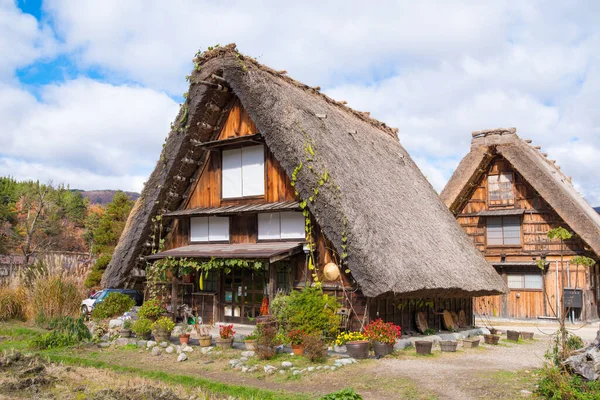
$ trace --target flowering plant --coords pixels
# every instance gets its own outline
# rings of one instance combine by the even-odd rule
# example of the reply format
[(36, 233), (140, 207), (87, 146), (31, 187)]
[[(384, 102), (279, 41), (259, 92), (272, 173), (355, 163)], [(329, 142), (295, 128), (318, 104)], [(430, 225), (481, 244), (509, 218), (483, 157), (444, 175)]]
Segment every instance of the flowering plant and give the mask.
[(260, 314), (261, 316), (268, 315), (269, 313), (269, 302), (268, 297), (264, 297), (261, 304), (260, 310)]
[(363, 333), (359, 332), (341, 332), (337, 337), (335, 343), (337, 346), (341, 346), (346, 344), (347, 342), (354, 341), (363, 341), (368, 339)]
[(394, 344), (397, 338), (401, 338), (401, 327), (396, 325), (391, 322), (383, 322), (380, 318), (368, 324), (365, 328), (365, 336), (371, 340), (390, 344)]
[(220, 338), (224, 339), (228, 339), (234, 337), (232, 336), (236, 333), (233, 329), (233, 324), (229, 324), (231, 325), (219, 325), (219, 330)]
[(295, 329), (290, 331), (287, 336), (289, 340), (291, 345), (303, 345), (306, 334), (303, 330), (299, 329)]

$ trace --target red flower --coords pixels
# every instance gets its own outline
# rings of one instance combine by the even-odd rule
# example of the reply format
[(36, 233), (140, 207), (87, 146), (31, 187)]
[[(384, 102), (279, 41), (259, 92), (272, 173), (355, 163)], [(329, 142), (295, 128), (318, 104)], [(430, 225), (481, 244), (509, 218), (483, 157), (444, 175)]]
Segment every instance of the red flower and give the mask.
[(233, 329), (233, 324), (229, 324), (231, 325), (219, 325), (219, 333), (221, 338), (224, 339), (228, 339), (232, 337), (236, 333)]
[(368, 324), (365, 328), (365, 334), (370, 340), (377, 341), (390, 344), (394, 344), (397, 338), (401, 338), (401, 327), (391, 322), (383, 322), (380, 318)]

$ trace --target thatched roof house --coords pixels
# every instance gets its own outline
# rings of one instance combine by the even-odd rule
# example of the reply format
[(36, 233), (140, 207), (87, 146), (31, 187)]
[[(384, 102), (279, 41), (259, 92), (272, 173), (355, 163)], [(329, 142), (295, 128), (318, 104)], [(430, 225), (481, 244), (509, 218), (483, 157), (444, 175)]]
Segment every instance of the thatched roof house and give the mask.
[(163, 153), (131, 215), (102, 282), (104, 287), (125, 285), (133, 268), (143, 268), (150, 250), (145, 244), (149, 241), (153, 217), (184, 208), (191, 190), (190, 179), (197, 179), (211, 152), (209, 144), (217, 139), (234, 101), (239, 101), (251, 119), (269, 151), (279, 163), (287, 178), (294, 181), (299, 201), (304, 200), (320, 229), (337, 254), (348, 253), (346, 264), (363, 293), (368, 297), (391, 293), (409, 298), (424, 297), (478, 296), (503, 292), (505, 286), (461, 229), (397, 138), (397, 131), (370, 117), (369, 113), (356, 111), (320, 93), (319, 89), (304, 85), (237, 52), (234, 44), (204, 53), (197, 59), (187, 99), (165, 144)]
[[(570, 178), (563, 173), (558, 165), (529, 140), (523, 140), (516, 133), (516, 128), (499, 128), (473, 132), (470, 152), (462, 160), (441, 194), (441, 198), (488, 259), (508, 281), (519, 285), (516, 275), (523, 274), (527, 277), (540, 274), (535, 261), (543, 258), (549, 267), (543, 274), (539, 288), (521, 288), (528, 289), (513, 301), (519, 307), (512, 307), (510, 298), (505, 297), (498, 314), (505, 317), (523, 317), (552, 316), (551, 306), (542, 294), (542, 287), (549, 292), (549, 298), (559, 299), (562, 293), (555, 293), (558, 287), (577, 286), (581, 289), (587, 286), (589, 293), (588, 315), (596, 315), (596, 301), (590, 285), (597, 281), (597, 268), (579, 275), (580, 280), (591, 271), (592, 279), (585, 282), (576, 282), (576, 268), (567, 264), (568, 260), (575, 255), (586, 255), (597, 259), (600, 254), (600, 216), (575, 189)], [(546, 235), (549, 230), (559, 226), (569, 229), (576, 237), (567, 243), (568, 249), (562, 252), (565, 257), (565, 279), (558, 277), (564, 267), (559, 264), (561, 250), (558, 244), (548, 240)], [(521, 239), (498, 247), (498, 237), (492, 238), (489, 232), (498, 230), (502, 218), (515, 220), (514, 232), (520, 232)], [(492, 184), (496, 189), (495, 199), (510, 199), (509, 203), (492, 199)], [(503, 180), (506, 190), (500, 195), (498, 182)], [(513, 295), (519, 292), (520, 287), (511, 287)], [(489, 224), (489, 219), (494, 219), (495, 227)], [(585, 316), (585, 305), (582, 311)]]

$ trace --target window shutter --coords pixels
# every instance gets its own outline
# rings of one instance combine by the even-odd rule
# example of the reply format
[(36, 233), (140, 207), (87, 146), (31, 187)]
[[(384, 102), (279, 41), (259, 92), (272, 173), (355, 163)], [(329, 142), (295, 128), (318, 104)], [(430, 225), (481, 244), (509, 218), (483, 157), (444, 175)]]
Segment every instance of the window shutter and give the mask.
[(280, 218), (279, 213), (258, 213), (258, 240), (275, 240), (280, 239), (281, 235)]
[(502, 226), (502, 218), (487, 218), (487, 245), (504, 245), (503, 239)]
[(264, 146), (261, 145), (242, 148), (241, 160), (242, 164), (242, 196), (253, 196), (264, 195), (265, 182), (264, 155)]
[(281, 224), (281, 239), (305, 239), (305, 220), (303, 214), (300, 212), (296, 212), (293, 211), (289, 212), (280, 212)]
[(222, 198), (237, 198), (243, 196), (242, 187), (242, 153), (241, 149), (234, 149), (232, 150), (224, 150), (222, 153)]
[(209, 230), (208, 233), (209, 241), (213, 242), (216, 241), (229, 241), (229, 217), (218, 217), (214, 216), (209, 218), (208, 223)]
[(206, 242), (209, 240), (209, 236), (208, 217), (194, 217), (190, 219), (190, 242)]
[(504, 245), (520, 245), (521, 243), (520, 221), (520, 217), (504, 217), (503, 221), (504, 225)]

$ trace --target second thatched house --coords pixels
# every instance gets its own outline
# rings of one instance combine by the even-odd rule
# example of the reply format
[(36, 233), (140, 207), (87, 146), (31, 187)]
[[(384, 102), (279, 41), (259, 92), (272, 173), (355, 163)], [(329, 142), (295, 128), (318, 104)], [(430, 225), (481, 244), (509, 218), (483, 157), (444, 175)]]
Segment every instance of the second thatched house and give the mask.
[(354, 328), (376, 316), (402, 325), (405, 330), (413, 329), (415, 311), (425, 311), (431, 327), (441, 327), (439, 311), (465, 311), (468, 324), (471, 320), (472, 297), (501, 293), (506, 286), (473, 245), (398, 140), (395, 130), (322, 94), (318, 88), (308, 87), (237, 52), (234, 45), (209, 51), (197, 58), (186, 101), (164, 146), (164, 150), (135, 207), (102, 281), (105, 287), (132, 285), (150, 262), (175, 270), (165, 292), (191, 305), (205, 320), (251, 322), (260, 312), (261, 307), (276, 294), (319, 282), (326, 292), (338, 296), (350, 314)]
[[(563, 296), (574, 317), (588, 320), (598, 319), (600, 292), (600, 266), (598, 262), (590, 268), (573, 262), (575, 256), (585, 256), (598, 261), (600, 257), (600, 217), (573, 187), (570, 177), (565, 176), (555, 161), (549, 160), (540, 148), (518, 137), (515, 128), (474, 131), (470, 151), (461, 162), (442, 193), (442, 199), (476, 245), (507, 283), (510, 290), (506, 295), (479, 299), (474, 307), (478, 313), (494, 316), (517, 318), (557, 317), (569, 310), (561, 308), (561, 297)], [(573, 233), (573, 237), (562, 245), (559, 239), (549, 240), (548, 233), (551, 229), (561, 227)]]

